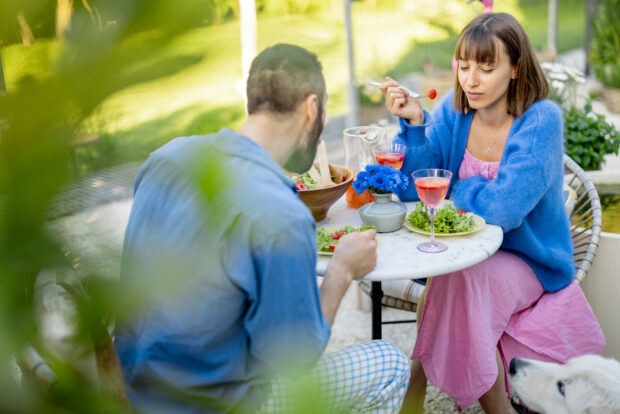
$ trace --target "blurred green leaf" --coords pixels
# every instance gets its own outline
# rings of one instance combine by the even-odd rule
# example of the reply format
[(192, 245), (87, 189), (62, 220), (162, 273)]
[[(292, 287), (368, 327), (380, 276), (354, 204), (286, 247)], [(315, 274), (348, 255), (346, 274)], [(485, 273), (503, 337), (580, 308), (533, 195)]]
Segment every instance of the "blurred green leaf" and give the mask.
[[(51, 199), (75, 178), (68, 167), (71, 148), (84, 120), (91, 115), (105, 99), (126, 88), (173, 74), (198, 63), (204, 56), (197, 54), (164, 53), (177, 38), (202, 23), (205, 13), (203, 0), (187, 0), (181, 3), (171, 0), (90, 1), (90, 10), (80, 6), (75, 7), (70, 26), (62, 43), (44, 40), (33, 47), (33, 53), (47, 53), (44, 66), (22, 71), (21, 76), (11, 78), (8, 93), (0, 98), (0, 336), (0, 360), (7, 362), (29, 342), (43, 350), (32, 306), (34, 280), (40, 269), (70, 266), (59, 245), (44, 229), (46, 214)], [(118, 412), (119, 405), (101, 388), (83, 380), (67, 361), (56, 361), (50, 360), (59, 379), (52, 393), (45, 394), (25, 385), (11, 398), (0, 396), (0, 412)], [(157, 296), (156, 289), (170, 289), (162, 274), (162, 283), (154, 285), (154, 290), (133, 290), (132, 286), (120, 288), (117, 281), (106, 281), (93, 277), (81, 296), (69, 288), (78, 300), (80, 313), (78, 340), (86, 342), (99, 339), (113, 313), (125, 317)], [(17, 12), (22, 11), (27, 16), (35, 15), (44, 2), (8, 0), (0, 3), (0, 45), (14, 42), (14, 20)], [(213, 202), (226, 180), (212, 181), (220, 178), (217, 163), (212, 163), (201, 178), (206, 202)], [(0, 390), (14, 389), (11, 376), (1, 376)], [(23, 48), (8, 57), (29, 65), (32, 60), (20, 58)], [(12, 402), (29, 398), (31, 403), (14, 406)]]

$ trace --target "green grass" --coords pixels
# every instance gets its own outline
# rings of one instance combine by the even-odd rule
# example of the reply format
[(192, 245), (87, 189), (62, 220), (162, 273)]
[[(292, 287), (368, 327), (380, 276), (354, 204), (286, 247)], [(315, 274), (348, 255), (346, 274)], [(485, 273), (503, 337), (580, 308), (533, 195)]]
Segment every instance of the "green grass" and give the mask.
[[(582, 47), (584, 41), (585, 19), (585, 0), (563, 0), (558, 2), (558, 25), (557, 44), (558, 54), (575, 48)], [(546, 46), (547, 38), (547, 30), (548, 8), (547, 1), (531, 0), (520, 0), (519, 3), (524, 13), (524, 18), (521, 22), (529, 37), (533, 45), (537, 50), (541, 50)]]
[[(209, 133), (226, 126), (237, 129), (244, 118), (239, 21), (230, 22), (196, 29), (186, 34), (167, 47), (162, 58), (196, 54), (203, 57), (201, 61), (172, 75), (126, 89), (108, 98), (84, 124), (84, 131), (99, 133), (102, 138), (97, 144), (77, 150), (82, 173), (127, 162), (144, 160), (150, 152), (177, 136)], [(402, 6), (373, 6), (372, 2), (353, 2), (353, 21), (356, 76), (361, 83), (370, 78), (378, 79), (385, 74), (399, 76), (422, 69), (422, 62), (427, 61), (439, 68), (449, 69), (457, 34), (468, 21), (481, 12), (481, 4), (466, 5), (463, 0), (448, 0), (435, 3), (409, 2)], [(323, 64), (329, 95), (327, 110), (330, 117), (346, 112), (346, 87), (348, 80), (346, 43), (342, 6), (311, 16), (258, 16), (258, 50), (279, 42), (295, 43), (316, 53)], [(51, 74), (58, 47), (53, 41), (39, 40), (32, 46), (13, 45), (1, 49), (9, 92), (15, 88), (22, 76), (46, 77)], [(546, 43), (546, 2), (515, 0), (503, 0), (496, 5), (496, 10), (511, 12), (523, 23), (534, 45), (540, 47)], [(563, 0), (560, 4), (558, 44), (560, 52), (581, 46), (583, 37), (583, 0)]]
[(602, 227), (602, 231), (613, 233), (620, 234), (620, 195), (604, 195), (600, 198), (603, 206), (602, 215), (603, 213)]

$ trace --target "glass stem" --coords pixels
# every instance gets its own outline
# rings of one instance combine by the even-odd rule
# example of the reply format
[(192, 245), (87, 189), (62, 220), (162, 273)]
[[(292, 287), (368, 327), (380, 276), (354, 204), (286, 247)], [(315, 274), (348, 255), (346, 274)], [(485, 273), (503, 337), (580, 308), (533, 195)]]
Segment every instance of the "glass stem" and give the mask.
[(430, 244), (434, 244), (435, 243), (434, 230), (434, 220), (435, 208), (430, 208), (430, 219), (431, 225), (430, 223), (431, 231)]

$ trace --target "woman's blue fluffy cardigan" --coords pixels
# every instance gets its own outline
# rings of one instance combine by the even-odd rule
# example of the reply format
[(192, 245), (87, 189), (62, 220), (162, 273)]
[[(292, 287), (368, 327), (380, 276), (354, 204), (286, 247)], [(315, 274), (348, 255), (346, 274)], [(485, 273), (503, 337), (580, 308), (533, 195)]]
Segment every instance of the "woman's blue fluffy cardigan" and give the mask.
[[(408, 147), (402, 170), (408, 177), (414, 170), (426, 168), (442, 168), (452, 171), (453, 177), (449, 193), (457, 207), (478, 214), (489, 223), (501, 226), (505, 234), (501, 247), (522, 257), (533, 269), (546, 291), (555, 292), (568, 285), (573, 280), (574, 270), (571, 236), (562, 193), (563, 181), (563, 128), (561, 112), (556, 105), (546, 99), (535, 103), (520, 117), (515, 117), (507, 139), (496, 180), (488, 180), (477, 175), (463, 180), (458, 179), (458, 172), (463, 159), (474, 111), (465, 114), (454, 111), (451, 92), (431, 114), (425, 111), (424, 125), (411, 126), (405, 119), (400, 119), (401, 131), (394, 141), (404, 142)], [(404, 201), (419, 199), (412, 181), (407, 189), (398, 195)]]

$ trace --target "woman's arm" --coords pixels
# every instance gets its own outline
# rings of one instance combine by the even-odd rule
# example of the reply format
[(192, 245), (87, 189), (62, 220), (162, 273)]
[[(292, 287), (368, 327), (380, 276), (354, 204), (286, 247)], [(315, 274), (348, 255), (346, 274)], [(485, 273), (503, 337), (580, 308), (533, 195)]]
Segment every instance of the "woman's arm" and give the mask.
[(401, 131), (393, 141), (407, 145), (407, 151), (401, 171), (409, 178), (410, 182), (406, 190), (398, 194), (399, 198), (404, 201), (419, 200), (410, 174), (415, 170), (427, 168), (447, 168), (447, 155), (452, 145), (455, 113), (452, 107), (452, 94), (448, 94), (431, 116), (428, 111), (424, 110), (424, 122), (420, 125), (412, 125), (405, 119), (399, 118)]

